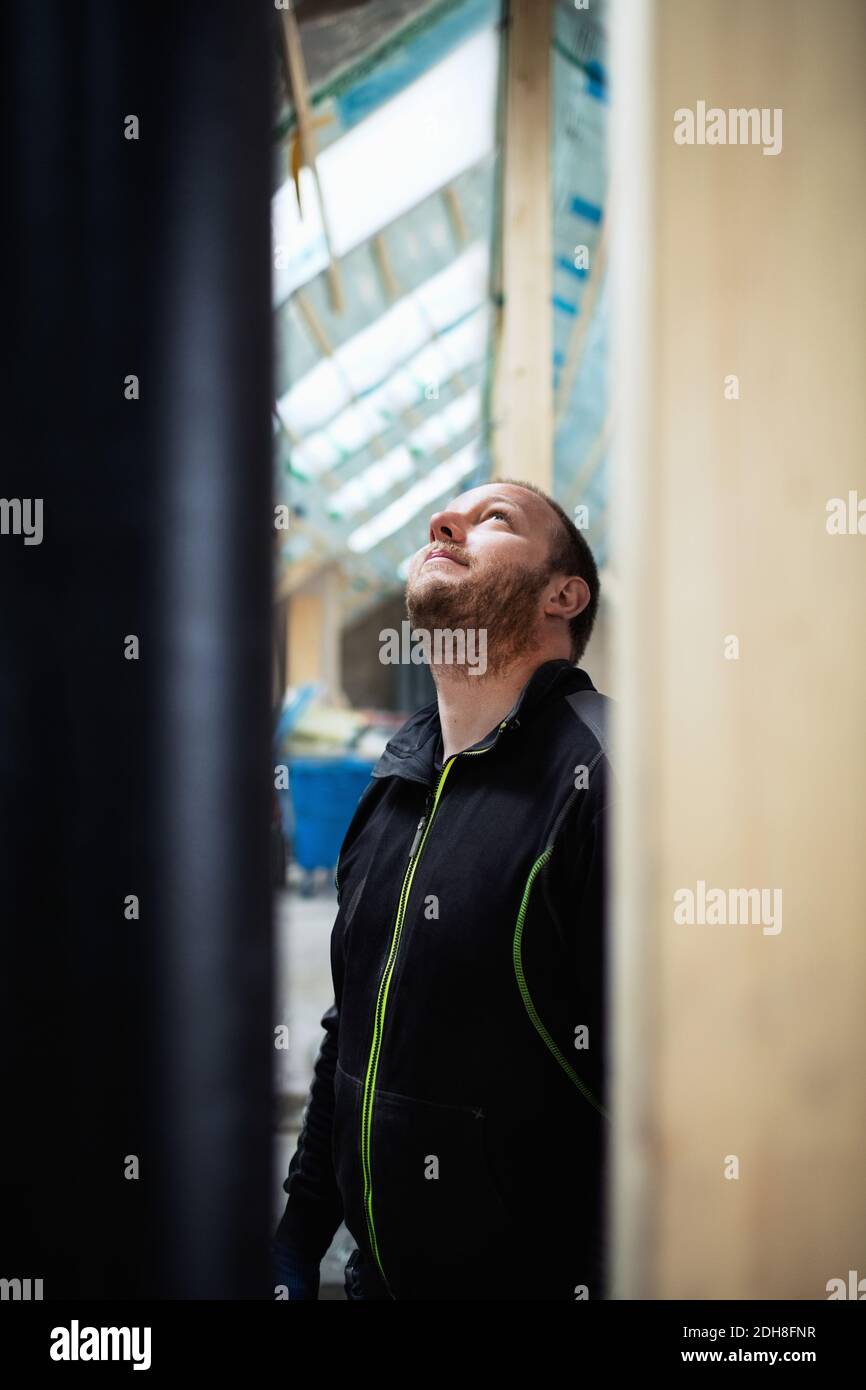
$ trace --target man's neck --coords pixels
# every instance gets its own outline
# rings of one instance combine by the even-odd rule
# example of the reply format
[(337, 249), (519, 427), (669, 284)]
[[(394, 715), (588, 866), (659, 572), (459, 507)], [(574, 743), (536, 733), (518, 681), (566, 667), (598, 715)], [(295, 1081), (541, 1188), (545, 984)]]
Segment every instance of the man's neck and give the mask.
[(540, 665), (555, 658), (536, 653), (500, 671), (488, 671), (482, 676), (470, 676), (464, 671), (457, 672), (445, 665), (431, 667), (437, 690), (437, 697), (445, 760), (474, 745), (495, 727), (511, 710), (523, 688)]

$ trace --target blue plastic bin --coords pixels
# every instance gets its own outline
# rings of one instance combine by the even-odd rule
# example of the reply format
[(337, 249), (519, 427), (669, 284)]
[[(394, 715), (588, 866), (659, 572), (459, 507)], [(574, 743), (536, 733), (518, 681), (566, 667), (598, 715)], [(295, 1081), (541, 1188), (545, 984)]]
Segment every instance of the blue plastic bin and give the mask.
[(289, 776), (289, 792), (279, 791), (285, 829), (291, 841), (293, 858), (303, 870), (325, 869), (331, 871), (335, 869), (341, 844), (358, 802), (369, 781), (374, 761), (343, 756), (343, 758), (297, 758), (288, 762)]

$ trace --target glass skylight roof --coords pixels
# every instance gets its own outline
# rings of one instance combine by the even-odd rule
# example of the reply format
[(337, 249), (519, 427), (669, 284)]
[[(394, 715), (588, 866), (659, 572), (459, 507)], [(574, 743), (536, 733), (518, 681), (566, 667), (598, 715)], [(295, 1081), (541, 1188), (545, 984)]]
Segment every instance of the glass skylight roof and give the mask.
[[(396, 586), (423, 535), (431, 504), (442, 505), (474, 470), (478, 482), (490, 475), (486, 452), (487, 403), (494, 352), (491, 253), (497, 237), (499, 172), (496, 134), (502, 8), (495, 0), (458, 0), (430, 7), (426, 22), (406, 36), (406, 46), (341, 74), (331, 92), (311, 90), (319, 141), (316, 165), (342, 294), (335, 297), (327, 270), (328, 252), (315, 178), (307, 168), (300, 170), (301, 216), (293, 179), (283, 177), (291, 164), (293, 132), (277, 148), (282, 181), (272, 201), (277, 400), (275, 417), (277, 488), (286, 488), (305, 525), (287, 546), (289, 571), (304, 551), (299, 578), (317, 564), (348, 562), (346, 572), (361, 576), (370, 602)], [(605, 227), (607, 97), (605, 5), (595, 0), (590, 14), (565, 2), (556, 5), (552, 65), (553, 382), (555, 394), (555, 493), (565, 506), (588, 499), (603, 528), (590, 536), (603, 562), (607, 419)], [(574, 260), (579, 243), (588, 251), (585, 269)]]
[(391, 489), (397, 483), (412, 476), (416, 466), (406, 445), (401, 445), (382, 459), (371, 465), (360, 475), (348, 482), (328, 499), (328, 510), (334, 516), (349, 517), (365, 509), (375, 500)]
[(357, 553), (364, 553), (400, 529), (415, 517), (420, 510), (450, 490), (464, 477), (474, 470), (478, 462), (478, 443), (474, 441), (427, 474), (397, 500), (376, 517), (363, 525), (349, 535), (347, 542), (349, 549)]
[[(278, 338), (276, 418), (284, 434), (277, 444), (278, 488), (286, 486), (314, 547), (304, 546), (304, 574), (312, 561), (345, 560), (347, 549), (355, 553), (348, 570), (363, 574), (371, 598), (395, 585), (397, 563), (415, 541), (423, 542), (430, 503), (442, 505), (467, 475), (482, 466), (491, 337), (491, 247), (495, 226), (498, 76), (501, 39), (499, 6), (492, 0), (467, 0), (444, 10), (418, 49), (418, 76), (347, 124), (344, 99), (313, 98), (321, 135), (316, 165), (325, 218), (312, 172), (300, 170), (301, 215), (293, 178), (284, 179), (273, 199), (274, 297)], [(330, 291), (325, 221), (342, 288), (339, 300)], [(451, 34), (444, 48), (429, 38), (439, 24)], [(279, 150), (282, 170), (291, 166), (291, 137)], [(290, 571), (301, 552), (289, 543), (285, 557)], [(375, 85), (377, 68), (359, 74), (359, 82)]]
[[(335, 257), (345, 255), (489, 154), (494, 146), (499, 37), (494, 27), (483, 29), (372, 114), (324, 149), (317, 158), (317, 168)], [(303, 216), (299, 215), (293, 180), (287, 180), (274, 197), (272, 208), (274, 255), (274, 300), (277, 304), (323, 269), (327, 259), (320, 208), (312, 175), (304, 168), (300, 177)]]

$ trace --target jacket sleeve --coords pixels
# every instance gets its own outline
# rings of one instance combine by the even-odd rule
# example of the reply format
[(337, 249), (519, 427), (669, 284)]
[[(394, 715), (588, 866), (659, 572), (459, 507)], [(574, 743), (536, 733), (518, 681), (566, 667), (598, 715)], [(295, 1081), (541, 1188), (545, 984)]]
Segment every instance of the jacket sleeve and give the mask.
[(311, 1262), (319, 1262), (326, 1253), (343, 1218), (342, 1200), (338, 1191), (331, 1153), (331, 1146), (334, 1105), (334, 1075), (338, 1046), (339, 1011), (335, 1001), (320, 1019), (325, 1032), (314, 1066), (314, 1073), (298, 1141), (283, 1187), (288, 1196), (286, 1208), (275, 1233), (276, 1242)]
[(609, 846), (611, 810), (608, 798), (610, 778), (606, 759), (602, 759), (590, 774), (590, 786), (580, 797), (559, 833), (551, 865), (551, 878), (546, 887), (547, 902), (558, 928), (564, 959), (570, 967), (581, 1020), (589, 1026), (590, 1048), (581, 1058), (581, 1071), (592, 1091), (606, 1108), (608, 1101), (608, 1072), (607, 1057), (609, 1046), (608, 974), (610, 961), (609, 936)]
[(605, 1211), (609, 1186), (611, 1093), (609, 1083), (610, 1016), (609, 1001), (609, 841), (611, 810), (607, 797), (608, 769), (605, 765), (582, 797), (563, 828), (553, 859), (558, 868), (550, 890), (559, 923), (564, 962), (571, 965), (580, 1021), (589, 1025), (589, 1050), (570, 1054), (582, 1079), (605, 1109), (607, 1120), (587, 1106), (581, 1112), (585, 1126), (581, 1146), (581, 1164), (574, 1189), (585, 1231), (581, 1250), (574, 1253), (579, 1282), (589, 1284), (591, 1298), (610, 1297), (611, 1257)]

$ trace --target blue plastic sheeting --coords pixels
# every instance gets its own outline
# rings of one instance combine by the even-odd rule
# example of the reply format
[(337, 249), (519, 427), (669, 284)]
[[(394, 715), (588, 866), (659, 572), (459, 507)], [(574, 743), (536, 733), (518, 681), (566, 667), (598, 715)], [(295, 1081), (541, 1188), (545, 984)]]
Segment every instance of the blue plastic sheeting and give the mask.
[(573, 216), (593, 224), (600, 224), (602, 217), (602, 208), (579, 197), (574, 197), (571, 202), (570, 209)]
[(599, 562), (604, 563), (607, 553), (607, 457), (602, 441), (608, 407), (607, 358), (608, 354), (607, 299), (603, 276), (599, 279), (595, 269), (604, 224), (608, 177), (606, 145), (608, 131), (606, 7), (598, 2), (585, 12), (563, 2), (556, 6), (552, 62), (553, 112), (553, 381), (558, 403), (554, 447), (554, 492), (569, 512), (577, 505), (588, 506), (587, 536)]

